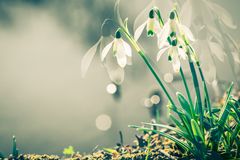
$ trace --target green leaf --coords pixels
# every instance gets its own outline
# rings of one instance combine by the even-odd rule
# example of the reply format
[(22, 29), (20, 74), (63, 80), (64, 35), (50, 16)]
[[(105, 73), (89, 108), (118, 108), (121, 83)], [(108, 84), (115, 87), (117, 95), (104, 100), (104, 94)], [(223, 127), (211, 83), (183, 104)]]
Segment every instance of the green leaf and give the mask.
[(238, 105), (235, 101), (235, 104), (233, 104), (230, 102), (231, 105), (236, 114), (237, 114), (238, 120), (240, 119), (240, 112), (238, 108)]
[(194, 110), (195, 108), (195, 114), (200, 114), (197, 112), (199, 112), (198, 108), (197, 105), (198, 107), (197, 97), (195, 95), (195, 105)]
[(197, 142), (199, 141), (204, 142), (204, 138), (202, 134), (199, 126), (197, 122), (193, 119), (191, 121), (191, 125), (193, 133), (193, 135), (194, 135)]
[(110, 148), (103, 148), (104, 151), (109, 153), (112, 154), (117, 154), (119, 153), (115, 150)]
[(138, 128), (137, 130), (141, 131), (145, 131), (150, 132), (150, 131), (160, 135), (169, 139), (173, 141), (181, 147), (186, 151), (190, 151), (192, 150), (189, 145), (172, 136), (171, 135), (157, 130), (153, 130), (148, 128), (142, 127)]
[(184, 126), (180, 123), (182, 122), (180, 122), (172, 115), (170, 115), (170, 119), (175, 123), (176, 127), (180, 128), (181, 130), (185, 130), (187, 129), (183, 128)]
[(212, 114), (213, 114), (217, 113), (221, 111), (221, 109), (217, 108), (213, 108), (212, 110)]
[(143, 122), (142, 123), (142, 124), (147, 125), (159, 127), (168, 129), (175, 132), (181, 136), (187, 137), (188, 135), (189, 137), (188, 133), (185, 132), (180, 130), (181, 129), (177, 129), (177, 128), (162, 124), (149, 123)]
[(64, 148), (63, 153), (65, 155), (73, 155), (75, 153), (74, 150), (73, 146), (68, 146), (70, 147)]
[(194, 144), (195, 143), (194, 140), (191, 135), (190, 135), (186, 132), (183, 131), (177, 128), (166, 125), (160, 124), (147, 123), (143, 122), (144, 126), (145, 125), (155, 126), (168, 129), (175, 132), (175, 133), (184, 138), (189, 142)]
[(215, 151), (217, 151), (219, 143), (220, 140), (224, 133), (224, 130), (225, 124), (229, 115), (231, 109), (231, 105), (229, 104), (230, 96), (233, 86), (233, 82), (232, 82), (228, 90), (227, 91), (227, 97), (224, 104), (223, 108), (221, 109), (217, 123), (217, 128), (214, 128), (214, 130), (211, 134), (211, 138), (213, 145), (212, 149)]
[(0, 152), (0, 159), (4, 159), (5, 158), (3, 154)]
[(220, 126), (224, 126), (225, 123), (229, 114), (230, 110), (230, 105), (228, 105), (228, 104), (230, 97), (231, 92), (233, 87), (233, 82), (232, 82), (227, 92), (227, 97), (224, 104), (223, 109), (222, 107), (221, 111), (219, 115), (219, 119), (218, 124)]
[(234, 118), (236, 122), (240, 124), (240, 121), (238, 116), (237, 113), (233, 112), (230, 112), (229, 115)]
[(192, 114), (191, 108), (188, 102), (184, 96), (179, 92), (177, 92), (177, 96), (178, 100), (181, 105), (181, 106), (185, 111), (191, 115), (192, 115), (191, 118), (194, 118)]
[(149, 136), (147, 142), (147, 154), (145, 160), (149, 160), (148, 159), (150, 153), (151, 143), (151, 136)]
[(240, 128), (240, 124), (238, 123), (235, 129), (231, 135), (230, 144), (231, 147), (234, 141), (235, 140), (239, 137), (237, 137), (239, 134)]
[(13, 157), (16, 158), (18, 157), (18, 152), (17, 145), (16, 138), (14, 135), (12, 139), (13, 140), (12, 153)]

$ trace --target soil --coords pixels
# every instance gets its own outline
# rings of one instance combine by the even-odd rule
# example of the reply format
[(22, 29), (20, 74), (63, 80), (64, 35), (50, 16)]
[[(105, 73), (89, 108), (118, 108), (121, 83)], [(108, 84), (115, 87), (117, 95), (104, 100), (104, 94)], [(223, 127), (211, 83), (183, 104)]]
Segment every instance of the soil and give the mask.
[[(147, 159), (150, 160), (169, 159), (167, 160), (180, 159), (178, 158), (184, 159), (184, 155), (182, 150), (173, 142), (165, 138), (161, 137), (157, 134), (152, 135), (146, 134), (142, 135), (144, 136), (136, 136), (136, 140), (134, 141), (134, 145), (125, 145), (117, 144), (117, 146), (111, 149), (100, 150), (87, 155), (82, 155), (78, 153), (75, 154), (68, 158), (66, 157), (61, 157), (54, 155), (41, 155), (31, 154), (19, 155), (17, 159), (21, 160), (57, 160), (61, 159), (82, 160), (111, 160), (109, 159), (118, 160), (143, 160)], [(9, 159), (16, 159), (10, 156)]]

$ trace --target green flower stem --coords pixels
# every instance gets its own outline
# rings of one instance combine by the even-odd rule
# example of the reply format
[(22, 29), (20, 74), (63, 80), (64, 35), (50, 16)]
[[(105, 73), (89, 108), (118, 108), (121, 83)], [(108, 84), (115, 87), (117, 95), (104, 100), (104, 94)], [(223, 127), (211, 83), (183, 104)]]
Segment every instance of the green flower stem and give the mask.
[(147, 66), (155, 78), (162, 89), (168, 98), (170, 102), (173, 106), (173, 107), (177, 107), (176, 106), (173, 100), (169, 94), (161, 80), (153, 68), (149, 61), (145, 55), (143, 51), (140, 51), (138, 52), (141, 57), (142, 58), (144, 62)]
[(130, 35), (126, 29), (122, 28), (120, 28), (120, 32), (121, 30), (127, 38), (131, 43), (141, 57), (155, 78), (162, 89), (166, 95), (173, 107), (176, 108), (176, 106), (172, 98), (165, 87), (160, 78), (152, 66), (142, 50), (141, 50), (139, 46), (132, 36)]
[(186, 91), (188, 97), (191, 107), (190, 106), (191, 111), (191, 115), (194, 117), (196, 117), (192, 114), (194, 113), (193, 110), (194, 107), (192, 99), (190, 93), (186, 80), (182, 67), (180, 67), (180, 74), (182, 78)]
[[(142, 51), (137, 43), (134, 39), (128, 32), (127, 30), (122, 27), (121, 29), (120, 27), (120, 30), (126, 37), (130, 42), (132, 45), (136, 50), (143, 60), (144, 62), (147, 66), (155, 78), (162, 89), (169, 100), (173, 108), (173, 109), (177, 110), (177, 108), (173, 100), (168, 92), (165, 87), (160, 78), (157, 74), (156, 72), (145, 55), (143, 51)], [(190, 130), (188, 130), (187, 124), (185, 122), (182, 116), (182, 115), (177, 112), (177, 113), (183, 124), (188, 131), (189, 135), (191, 135), (192, 134)]]
[(211, 106), (211, 103), (207, 87), (205, 79), (200, 65), (199, 62), (197, 64), (201, 78), (204, 86), (204, 91), (207, 102), (209, 115), (210, 117), (209, 116), (210, 120), (210, 125), (213, 126), (213, 118)]
[(194, 65), (192, 61), (189, 61), (189, 64), (192, 75), (193, 82), (195, 90), (195, 91), (197, 98), (197, 108), (200, 118), (199, 116), (200, 120), (200, 127), (202, 134), (204, 133), (203, 128), (203, 111), (201, 97), (199, 85), (197, 76), (196, 71)]

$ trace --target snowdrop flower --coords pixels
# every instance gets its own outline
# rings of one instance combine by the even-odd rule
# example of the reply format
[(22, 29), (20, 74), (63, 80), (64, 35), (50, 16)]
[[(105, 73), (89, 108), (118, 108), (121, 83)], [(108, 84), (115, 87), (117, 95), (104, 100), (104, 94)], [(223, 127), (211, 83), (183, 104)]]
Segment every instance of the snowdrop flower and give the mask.
[(154, 36), (154, 34), (159, 34), (161, 30), (161, 28), (160, 24), (161, 20), (158, 20), (156, 16), (155, 18), (155, 9), (151, 9), (149, 13), (149, 17), (148, 17), (147, 21), (146, 21), (137, 28), (134, 34), (134, 39), (137, 41), (141, 35), (145, 27), (147, 31), (147, 35), (150, 37)]
[(124, 68), (127, 64), (131, 65), (132, 50), (131, 49), (130, 45), (124, 41), (121, 37), (121, 34), (119, 30), (118, 30), (115, 35), (115, 36), (114, 40), (107, 45), (105, 47), (102, 51), (101, 56), (101, 60), (104, 61), (104, 60), (111, 48), (113, 49), (113, 53), (117, 60), (118, 65), (122, 68)]
[(173, 68), (175, 72), (179, 72), (181, 64), (180, 63), (180, 59), (184, 59), (185, 60), (187, 59), (187, 55), (184, 49), (183, 48), (178, 42), (175, 32), (172, 32), (169, 37), (167, 43), (166, 41), (160, 50), (157, 55), (157, 60), (158, 62), (160, 58), (163, 54), (163, 53), (167, 51), (168, 55), (168, 59), (171, 63), (172, 61)]
[[(83, 57), (82, 60), (81, 66), (82, 76), (84, 77), (94, 57), (97, 52), (100, 52), (100, 57), (103, 64), (106, 69), (110, 79), (114, 82), (119, 85), (123, 82), (124, 78), (124, 68), (127, 64), (131, 66), (132, 52), (130, 45), (125, 42), (121, 37), (121, 35), (120, 31), (117, 31), (114, 40), (112, 40), (112, 36), (108, 36), (108, 37), (101, 36), (99, 40), (91, 47)], [(113, 49), (113, 55), (111, 56), (107, 56), (107, 55), (111, 48)], [(109, 40), (111, 37), (111, 41)]]
[[(159, 23), (158, 14), (161, 10), (161, 15), (160, 15), (163, 19), (168, 16), (168, 13), (171, 8), (173, 4), (172, 0), (167, 0), (161, 1), (161, 3), (160, 4), (158, 0), (150, 0), (146, 6), (145, 4), (145, 6), (135, 19), (133, 27), (135, 32), (134, 35), (134, 39), (137, 40), (138, 40), (141, 35), (146, 27), (146, 29), (148, 28), (147, 25), (150, 19), (154, 20), (156, 22), (158, 22), (158, 23), (156, 23), (154, 30), (157, 32), (158, 32), (160, 26), (161, 28), (161, 24), (159, 24)], [(149, 11), (152, 11), (150, 10), (155, 10), (153, 11), (155, 12), (154, 19), (150, 18)], [(154, 24), (153, 22), (152, 24)]]
[(188, 40), (193, 41), (195, 41), (195, 39), (192, 33), (189, 28), (182, 24), (180, 24), (177, 15), (175, 10), (171, 11), (168, 21), (164, 24), (163, 28), (158, 36), (158, 44), (159, 48), (162, 48), (166, 41), (168, 40), (171, 33), (174, 33), (178, 40), (184, 42), (188, 42)]

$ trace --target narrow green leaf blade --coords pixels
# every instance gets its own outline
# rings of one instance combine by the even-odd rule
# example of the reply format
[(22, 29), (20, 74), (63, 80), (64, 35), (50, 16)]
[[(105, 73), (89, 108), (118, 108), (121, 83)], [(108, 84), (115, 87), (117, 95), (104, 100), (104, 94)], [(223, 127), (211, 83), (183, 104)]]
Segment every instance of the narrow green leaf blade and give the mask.
[(177, 92), (177, 96), (178, 100), (181, 105), (181, 106), (185, 111), (191, 115), (192, 115), (192, 112), (189, 104), (185, 97), (179, 92)]
[(191, 121), (191, 125), (193, 133), (194, 136), (197, 141), (201, 141), (204, 142), (204, 138), (201, 132), (200, 127), (197, 122), (193, 119)]

